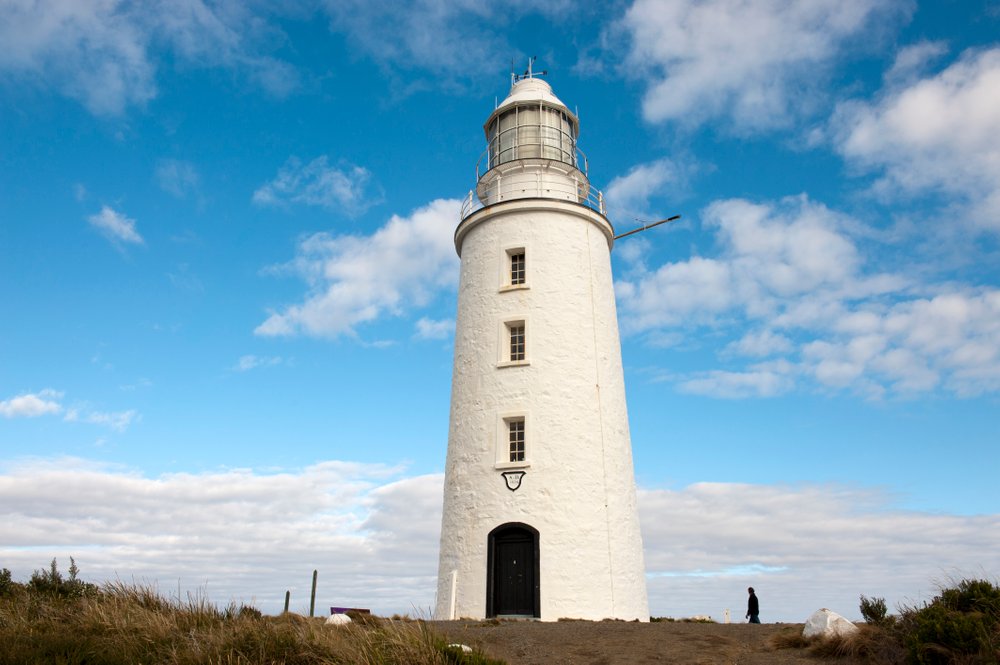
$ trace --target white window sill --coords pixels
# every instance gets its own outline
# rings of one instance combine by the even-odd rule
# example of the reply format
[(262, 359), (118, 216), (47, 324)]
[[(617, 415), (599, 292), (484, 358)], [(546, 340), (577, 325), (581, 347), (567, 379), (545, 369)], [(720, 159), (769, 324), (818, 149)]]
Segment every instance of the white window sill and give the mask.
[(519, 462), (496, 462), (494, 468), (498, 470), (514, 470), (531, 468), (530, 461), (521, 461)]
[(517, 285), (508, 285), (500, 287), (499, 292), (503, 292), (523, 290), (527, 290), (531, 287), (526, 284), (519, 284)]
[(497, 368), (502, 368), (524, 366), (529, 366), (530, 362), (527, 360), (522, 360), (520, 361), (502, 361), (497, 364)]

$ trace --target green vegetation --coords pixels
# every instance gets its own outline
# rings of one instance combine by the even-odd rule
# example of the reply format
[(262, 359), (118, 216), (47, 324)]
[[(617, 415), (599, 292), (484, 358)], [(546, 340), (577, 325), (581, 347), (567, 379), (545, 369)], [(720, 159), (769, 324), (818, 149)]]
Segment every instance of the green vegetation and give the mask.
[(867, 623), (851, 637), (806, 640), (801, 637), (801, 631), (794, 629), (782, 632), (772, 641), (775, 648), (805, 648), (817, 656), (850, 657), (858, 662), (875, 665), (1000, 665), (1000, 586), (990, 581), (965, 579), (944, 590), (928, 603), (918, 606), (899, 607), (899, 616), (887, 616), (884, 599), (861, 596), (861, 611)]
[(956, 662), (960, 659), (973, 663), (1000, 664), (1000, 586), (984, 580), (963, 580), (954, 587), (944, 590), (928, 604), (918, 608), (904, 608), (901, 612), (899, 629), (912, 662), (924, 665), (936, 665)]
[(887, 613), (887, 606), (884, 598), (870, 598), (860, 595), (860, 609), (862, 616), (866, 622), (871, 625), (882, 626), (892, 621), (892, 619)]
[(101, 587), (81, 581), (74, 561), (65, 579), (53, 561), (48, 570), (36, 571), (25, 585), (13, 581), (9, 569), (0, 572), (0, 665), (121, 665), (139, 663), (173, 665), (239, 665), (255, 663), (294, 665), (358, 664), (371, 665), (406, 663), (416, 665), (504, 665), (477, 652), (464, 653), (430, 631), (422, 621), (385, 619), (357, 614), (355, 623), (344, 626), (326, 626), (323, 619), (311, 619), (296, 615), (264, 616), (254, 607), (232, 604), (222, 610), (200, 596), (168, 600), (151, 588), (114, 582)]

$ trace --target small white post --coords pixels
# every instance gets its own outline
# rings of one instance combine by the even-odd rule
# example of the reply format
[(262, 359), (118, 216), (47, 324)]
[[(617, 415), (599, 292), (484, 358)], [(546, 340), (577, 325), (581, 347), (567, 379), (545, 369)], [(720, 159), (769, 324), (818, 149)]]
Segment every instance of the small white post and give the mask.
[(451, 572), (451, 585), (450, 608), (449, 616), (451, 620), (456, 620), (457, 588), (457, 569)]
[(730, 621), (730, 610), (731, 609), (727, 608), (724, 611), (724, 623), (729, 625)]

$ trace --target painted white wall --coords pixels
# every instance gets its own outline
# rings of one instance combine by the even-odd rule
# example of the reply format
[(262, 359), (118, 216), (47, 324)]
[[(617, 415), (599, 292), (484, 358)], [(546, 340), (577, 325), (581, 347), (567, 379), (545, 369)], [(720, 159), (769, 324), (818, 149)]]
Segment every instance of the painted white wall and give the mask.
[[(581, 205), (552, 199), (520, 199), (487, 206), (463, 220), (455, 234), (461, 265), (436, 617), (484, 617), (486, 612), (488, 532), (507, 522), (525, 522), (539, 531), (541, 619), (649, 619), (610, 256), (611, 226), (603, 216)], [(518, 491), (509, 491), (501, 475), (507, 442), (502, 417), (514, 414), (525, 415), (527, 434), (526, 474)], [(527, 331), (527, 365), (501, 367), (504, 321), (525, 320)], [(527, 259), (527, 288), (504, 289), (507, 249), (524, 246)]]

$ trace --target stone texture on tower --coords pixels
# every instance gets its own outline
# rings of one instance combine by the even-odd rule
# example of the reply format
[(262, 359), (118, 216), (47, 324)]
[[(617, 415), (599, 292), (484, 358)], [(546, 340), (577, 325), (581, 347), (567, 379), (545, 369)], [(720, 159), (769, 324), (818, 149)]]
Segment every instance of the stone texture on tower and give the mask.
[(454, 237), (461, 260), (448, 449), (446, 464), (438, 591), (435, 614), (437, 618), (512, 616), (557, 620), (561, 618), (649, 620), (610, 254), (614, 234), (599, 195), (592, 191), (577, 147), (578, 121), (544, 81), (531, 77), (515, 82), (509, 95), (486, 120), (487, 162), (477, 185), (478, 205), (467, 205)]

